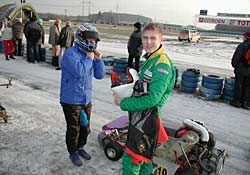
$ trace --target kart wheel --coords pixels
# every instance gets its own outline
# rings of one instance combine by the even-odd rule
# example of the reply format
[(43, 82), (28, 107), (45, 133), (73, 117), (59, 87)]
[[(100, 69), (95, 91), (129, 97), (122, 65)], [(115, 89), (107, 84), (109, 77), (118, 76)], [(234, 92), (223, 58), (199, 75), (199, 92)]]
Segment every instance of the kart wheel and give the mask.
[(112, 161), (116, 161), (120, 159), (122, 157), (123, 153), (123, 148), (119, 143), (112, 141), (106, 144), (108, 145), (105, 145), (104, 150), (104, 152), (107, 158)]

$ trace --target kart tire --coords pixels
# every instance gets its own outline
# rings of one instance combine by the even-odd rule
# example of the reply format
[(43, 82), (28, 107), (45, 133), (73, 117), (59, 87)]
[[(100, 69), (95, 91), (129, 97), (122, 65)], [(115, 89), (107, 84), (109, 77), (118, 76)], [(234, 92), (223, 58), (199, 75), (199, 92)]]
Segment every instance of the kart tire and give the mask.
[(195, 173), (192, 168), (187, 168), (183, 170), (183, 171), (178, 174), (179, 175), (197, 175), (199, 174), (195, 174)]
[(105, 155), (109, 160), (113, 161), (117, 161), (122, 157), (123, 153), (123, 148), (119, 143), (112, 141), (111, 141), (104, 146), (104, 151)]
[(102, 132), (101, 131), (98, 135), (97, 140), (98, 138), (98, 142), (101, 148), (104, 149), (105, 145), (104, 139), (106, 135)]

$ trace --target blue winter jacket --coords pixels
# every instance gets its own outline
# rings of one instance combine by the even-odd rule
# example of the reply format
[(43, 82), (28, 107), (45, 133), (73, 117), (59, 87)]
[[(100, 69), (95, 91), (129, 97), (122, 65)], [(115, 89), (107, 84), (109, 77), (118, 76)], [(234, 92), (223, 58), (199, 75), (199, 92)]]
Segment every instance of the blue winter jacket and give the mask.
[(87, 104), (91, 101), (92, 93), (92, 81), (93, 75), (97, 79), (102, 79), (105, 75), (105, 66), (103, 60), (99, 60), (88, 58), (83, 51), (79, 50), (77, 46), (74, 46), (67, 49), (64, 54), (62, 58), (61, 65), (62, 70), (61, 77), (61, 81), (60, 102), (63, 103), (75, 105), (82, 105)]

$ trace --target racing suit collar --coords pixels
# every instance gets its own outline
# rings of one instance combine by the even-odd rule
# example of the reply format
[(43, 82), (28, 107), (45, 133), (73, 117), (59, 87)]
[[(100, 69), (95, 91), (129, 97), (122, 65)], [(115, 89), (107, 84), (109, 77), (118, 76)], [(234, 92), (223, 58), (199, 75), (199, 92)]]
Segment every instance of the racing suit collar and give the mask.
[(157, 55), (159, 55), (164, 52), (163, 49), (162, 45), (160, 45), (160, 46), (157, 50), (150, 54), (148, 54), (146, 53), (143, 57), (148, 60), (149, 59), (156, 56)]

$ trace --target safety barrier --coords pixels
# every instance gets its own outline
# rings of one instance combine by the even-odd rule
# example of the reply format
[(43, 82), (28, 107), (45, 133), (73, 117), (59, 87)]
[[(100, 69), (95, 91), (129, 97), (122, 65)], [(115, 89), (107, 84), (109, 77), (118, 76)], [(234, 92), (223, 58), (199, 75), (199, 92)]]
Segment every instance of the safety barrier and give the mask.
[(197, 90), (198, 86), (198, 85), (200, 81), (200, 73), (199, 69), (188, 69), (184, 71), (182, 75), (181, 84), (180, 90), (183, 92), (190, 93), (195, 93), (198, 89)]
[(208, 100), (215, 100), (220, 98), (221, 96), (223, 84), (224, 78), (216, 75), (203, 75), (202, 78), (202, 85), (200, 89), (200, 96)]
[(233, 100), (234, 94), (235, 82), (235, 78), (233, 77), (226, 77), (225, 80), (223, 91), (223, 99), (225, 102), (229, 102), (229, 101)]
[(3, 43), (1, 39), (0, 42), (0, 52), (4, 53), (2, 52), (4, 52)]

